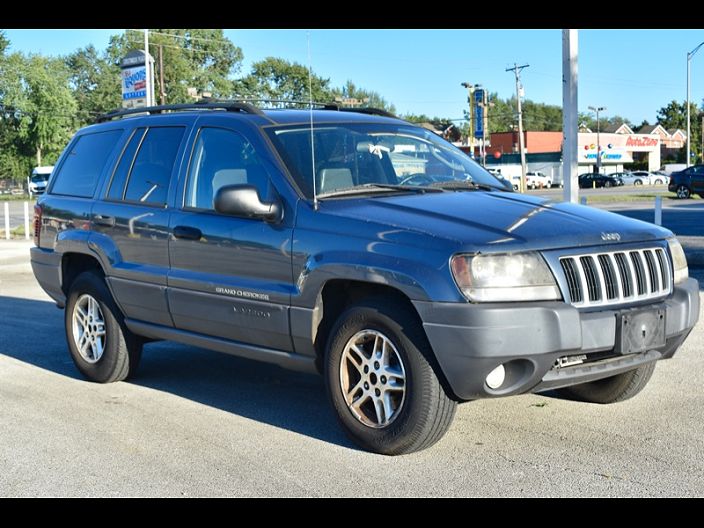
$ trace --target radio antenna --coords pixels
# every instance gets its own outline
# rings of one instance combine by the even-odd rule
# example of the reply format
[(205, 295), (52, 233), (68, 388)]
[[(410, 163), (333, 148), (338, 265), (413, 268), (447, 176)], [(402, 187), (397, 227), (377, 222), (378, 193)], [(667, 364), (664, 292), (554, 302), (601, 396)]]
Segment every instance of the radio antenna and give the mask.
[(314, 134), (313, 123), (313, 109), (312, 86), (312, 66), (311, 57), (310, 34), (310, 30), (307, 34), (308, 70), (309, 105), (310, 125), (311, 147), (312, 171), (313, 205), (315, 210), (318, 211), (318, 205), (316, 183), (315, 156)]

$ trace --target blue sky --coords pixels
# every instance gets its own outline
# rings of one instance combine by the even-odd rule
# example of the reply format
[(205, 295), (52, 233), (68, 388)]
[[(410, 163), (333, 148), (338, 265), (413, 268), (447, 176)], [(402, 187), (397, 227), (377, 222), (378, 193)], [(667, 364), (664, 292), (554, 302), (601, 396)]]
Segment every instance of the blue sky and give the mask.
[[(481, 84), (505, 98), (515, 92), (514, 75), (504, 71), (515, 62), (531, 64), (523, 71), (522, 78), (527, 98), (551, 104), (561, 104), (561, 31), (556, 30), (312, 30), (310, 34), (312, 64), (315, 72), (331, 79), (333, 86), (341, 85), (349, 78), (362, 87), (376, 90), (395, 105), (399, 113), (413, 112), (459, 119), (466, 104), (466, 91), (459, 84), (464, 81)], [(704, 40), (704, 30), (579, 30), (579, 108), (585, 112), (589, 105), (607, 106), (606, 116), (619, 114), (638, 124), (644, 119), (654, 123), (657, 109), (674, 99), (682, 101), (686, 98), (686, 53)], [(271, 55), (307, 64), (307, 32), (303, 30), (225, 30), (226, 35), (244, 51), (244, 73), (252, 62)], [(110, 35), (121, 30), (6, 30), (14, 50), (56, 55), (65, 54), (90, 43), (101, 49), (106, 47)], [(704, 94), (704, 50), (692, 60), (692, 100), (701, 105)]]

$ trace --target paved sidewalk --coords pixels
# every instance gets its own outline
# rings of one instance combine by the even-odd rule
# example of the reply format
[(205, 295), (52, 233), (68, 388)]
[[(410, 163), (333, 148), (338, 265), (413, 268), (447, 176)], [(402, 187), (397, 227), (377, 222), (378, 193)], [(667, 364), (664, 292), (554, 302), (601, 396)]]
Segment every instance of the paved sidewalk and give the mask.
[(24, 269), (31, 271), (30, 261), (29, 257), (30, 249), (33, 245), (33, 240), (3, 240), (0, 240), (0, 270), (0, 279), (2, 279), (3, 275), (11, 271), (16, 272), (20, 272)]

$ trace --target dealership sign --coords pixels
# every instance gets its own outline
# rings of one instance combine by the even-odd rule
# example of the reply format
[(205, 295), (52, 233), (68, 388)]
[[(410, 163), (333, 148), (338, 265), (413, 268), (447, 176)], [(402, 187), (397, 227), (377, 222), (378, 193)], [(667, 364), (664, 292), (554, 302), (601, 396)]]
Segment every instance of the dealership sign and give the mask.
[(121, 73), (122, 77), (122, 96), (123, 100), (142, 98), (146, 98), (146, 67), (142, 65), (132, 68), (123, 69)]
[[(132, 50), (123, 58), (120, 65), (121, 69), (122, 104), (123, 108), (134, 108), (147, 106), (147, 70), (144, 51), (140, 50)], [(153, 59), (149, 55), (149, 60), (153, 62)]]

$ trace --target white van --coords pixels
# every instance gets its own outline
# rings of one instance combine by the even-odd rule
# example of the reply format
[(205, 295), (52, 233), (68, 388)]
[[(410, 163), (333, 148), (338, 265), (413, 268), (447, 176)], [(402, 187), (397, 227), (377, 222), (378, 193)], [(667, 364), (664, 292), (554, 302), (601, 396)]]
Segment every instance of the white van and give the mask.
[(674, 172), (678, 172), (683, 170), (687, 168), (687, 165), (684, 163), (674, 163), (670, 164), (665, 164), (663, 167), (663, 172), (668, 176), (669, 176)]
[(33, 169), (28, 179), (28, 191), (30, 196), (35, 196), (44, 193), (46, 189), (50, 175), (53, 170), (54, 166), (38, 166)]

